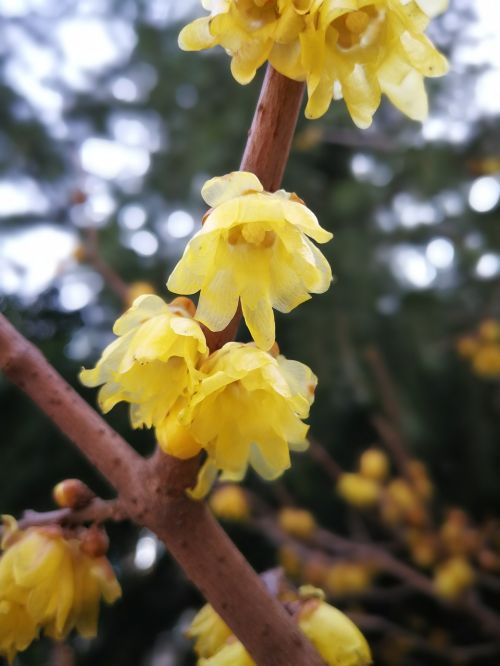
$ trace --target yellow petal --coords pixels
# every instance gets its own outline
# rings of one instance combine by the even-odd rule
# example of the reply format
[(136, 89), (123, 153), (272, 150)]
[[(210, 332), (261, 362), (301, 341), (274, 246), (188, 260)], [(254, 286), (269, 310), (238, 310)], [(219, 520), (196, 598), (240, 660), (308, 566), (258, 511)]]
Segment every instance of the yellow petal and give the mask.
[(428, 116), (428, 103), (422, 75), (405, 62), (398, 53), (391, 53), (379, 69), (377, 74), (382, 92), (386, 94), (394, 105), (413, 120), (422, 121)]
[(209, 180), (202, 187), (201, 194), (206, 203), (210, 206), (215, 207), (229, 200), (249, 192), (263, 192), (263, 187), (256, 175), (250, 172), (241, 171), (233, 172), (221, 177), (216, 177)]
[(210, 17), (203, 17), (196, 20), (184, 27), (179, 34), (178, 41), (179, 46), (182, 50), (189, 51), (196, 51), (212, 47), (216, 45), (217, 41), (210, 31)]

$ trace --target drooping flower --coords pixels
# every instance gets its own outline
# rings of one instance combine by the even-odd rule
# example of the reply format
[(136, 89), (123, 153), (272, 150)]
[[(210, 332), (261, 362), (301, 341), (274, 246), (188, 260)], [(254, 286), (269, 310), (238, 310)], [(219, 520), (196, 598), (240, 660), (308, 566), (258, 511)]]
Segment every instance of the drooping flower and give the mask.
[(363, 635), (353, 622), (339, 610), (324, 602), (313, 600), (302, 608), (299, 615), (299, 626), (316, 648), (328, 666), (367, 666), (372, 663), (371, 651)]
[(258, 178), (250, 172), (235, 172), (223, 177), (210, 180), (202, 188), (202, 196), (212, 208), (207, 215), (202, 228), (189, 242), (181, 259), (168, 280), (167, 287), (175, 293), (186, 294), (201, 292), (196, 317), (212, 331), (224, 330), (236, 312), (240, 300), (244, 318), (256, 344), (264, 350), (270, 349), (275, 340), (274, 308), (282, 312), (288, 312), (309, 298), (311, 293), (322, 293), (329, 287), (332, 278), (330, 266), (319, 250), (313, 245), (308, 236), (321, 243), (331, 240), (332, 235), (320, 227), (315, 215), (294, 195), (281, 190), (272, 194), (265, 192)]
[[(302, 600), (302, 606), (294, 618), (303, 632), (313, 644), (328, 666), (369, 666), (372, 662), (370, 650), (365, 638), (353, 622), (340, 611), (322, 601), (324, 593), (315, 587), (307, 586), (300, 589), (300, 594), (310, 598)], [(225, 625), (210, 606), (205, 606), (196, 617), (188, 634), (197, 640), (195, 648), (199, 657), (198, 666), (257, 666), (243, 646), (229, 631), (229, 635), (212, 633), (216, 624), (216, 617), (223, 627)]]
[(36, 527), (20, 530), (12, 517), (4, 516), (5, 535), (2, 541), (3, 553), (0, 558), (0, 654), (12, 660), (16, 653), (25, 649), (42, 632), (58, 641), (64, 639), (71, 630), (75, 629), (84, 637), (96, 636), (100, 600), (112, 603), (120, 597), (121, 590), (108, 561), (104, 556), (92, 557), (81, 548), (81, 541), (77, 538), (66, 538), (59, 526)]
[(118, 337), (104, 351), (95, 368), (80, 372), (80, 379), (84, 385), (91, 387), (102, 385), (98, 398), (101, 409), (106, 413), (119, 402), (124, 401), (130, 403), (131, 422), (134, 428), (143, 426), (150, 427), (162, 420), (180, 396), (191, 393), (198, 380), (197, 364), (208, 352), (204, 335), (198, 323), (194, 320), (182, 301), (189, 299), (177, 299), (169, 305), (156, 295), (145, 295), (136, 299), (131, 308), (116, 321), (113, 330)]
[[(275, 479), (290, 466), (290, 450), (304, 450), (307, 446), (306, 435), (309, 427), (301, 421), (308, 416), (317, 379), (306, 365), (280, 357), (276, 358), (252, 345), (232, 342), (211, 355), (200, 368), (204, 376), (195, 394), (176, 415), (174, 410), (156, 430), (158, 440), (165, 452), (181, 457), (191, 457), (204, 448), (208, 455), (208, 466), (223, 471), (226, 479), (241, 480), (250, 464), (265, 479)], [(209, 480), (204, 493), (211, 485)]]
[(248, 84), (254, 77), (257, 69), (268, 59), (272, 58), (273, 49), (277, 44), (285, 45), (292, 50), (298, 48), (298, 38), (305, 25), (306, 15), (321, 4), (321, 0), (204, 0), (203, 7), (210, 11), (210, 15), (196, 20), (184, 28), (179, 35), (179, 45), (184, 51), (200, 50), (220, 45), (231, 55), (231, 70), (234, 77), (240, 84)]
[(326, 112), (335, 94), (343, 97), (354, 123), (363, 129), (369, 126), (384, 93), (396, 107), (412, 119), (423, 121), (427, 115), (428, 105), (423, 77), (436, 77), (445, 74), (448, 67), (446, 58), (438, 52), (424, 33), (429, 21), (428, 15), (430, 2), (421, 2), (397, 0), (353, 0), (346, 3), (335, 0), (323, 0), (317, 21), (308, 23), (301, 39), (303, 64), (307, 72), (308, 102), (305, 115), (311, 118), (318, 118)]
[(393, 104), (412, 119), (423, 120), (427, 112), (427, 100), (423, 78), (443, 75), (447, 70), (447, 62), (424, 34), (430, 19), (446, 9), (449, 0), (302, 0), (206, 0), (203, 4), (212, 14), (194, 21), (181, 32), (179, 43), (184, 50), (200, 50), (221, 44), (232, 57), (231, 71), (238, 82), (245, 84), (252, 80), (257, 68), (267, 60), (280, 73), (296, 81), (307, 81), (309, 100), (306, 110), (306, 117), (317, 118), (326, 112), (333, 98), (344, 98), (354, 122), (364, 128), (369, 126), (383, 94), (387, 95)]
[(214, 610), (211, 605), (206, 603), (196, 615), (186, 633), (187, 637), (195, 640), (194, 648), (199, 657), (206, 658), (210, 657), (220, 650), (232, 633), (230, 629), (218, 614)]

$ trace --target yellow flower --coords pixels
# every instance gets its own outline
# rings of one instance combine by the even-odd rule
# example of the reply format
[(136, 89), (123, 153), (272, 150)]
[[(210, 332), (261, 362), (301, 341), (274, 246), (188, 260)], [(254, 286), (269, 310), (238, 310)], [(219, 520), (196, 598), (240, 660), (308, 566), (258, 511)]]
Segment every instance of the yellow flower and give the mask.
[[(328, 666), (368, 666), (372, 661), (369, 647), (365, 639), (354, 623), (338, 610), (315, 597), (305, 602), (298, 616), (300, 628), (313, 644)], [(226, 642), (220, 649), (207, 659), (198, 660), (198, 666), (257, 666), (248, 654), (242, 644), (235, 640)], [(322, 595), (321, 591), (311, 588), (312, 593), (317, 592)]]
[(200, 659), (198, 662), (198, 666), (257, 666), (256, 664), (247, 652), (242, 644), (235, 640), (221, 648), (216, 654), (207, 659)]
[(61, 640), (74, 628), (84, 637), (96, 636), (100, 599), (112, 604), (121, 594), (120, 587), (108, 562), (105, 557), (91, 557), (82, 550), (78, 538), (64, 538), (61, 528), (55, 526), (47, 527), (34, 527), (19, 531), (14, 519), (6, 515), (4, 521), (6, 534), (2, 544), (3, 554), (0, 559), (0, 653), (12, 659), (17, 651), (25, 649), (41, 630), (54, 639)]
[(219, 518), (224, 520), (239, 521), (245, 521), (249, 516), (250, 512), (250, 508), (248, 500), (244, 490), (239, 486), (235, 484), (226, 484), (215, 489), (209, 501), (210, 507), (215, 515)]
[(116, 321), (113, 331), (119, 337), (106, 348), (94, 369), (80, 372), (80, 380), (87, 386), (93, 387), (103, 384), (98, 397), (100, 407), (105, 413), (121, 401), (129, 402), (132, 427), (150, 427), (161, 420), (181, 395), (191, 393), (198, 380), (198, 373), (195, 366), (207, 353), (207, 345), (202, 331), (198, 323), (192, 319), (186, 309), (173, 303), (168, 306), (159, 296), (145, 295), (136, 299), (131, 308)]
[[(223, 471), (227, 480), (241, 480), (250, 464), (265, 479), (274, 479), (290, 466), (289, 449), (304, 450), (307, 446), (306, 435), (309, 427), (301, 421), (308, 416), (317, 379), (306, 365), (280, 357), (276, 358), (252, 345), (232, 342), (211, 355), (200, 368), (204, 376), (195, 394), (177, 415), (173, 412), (156, 430), (159, 443), (167, 453), (181, 457), (183, 448), (189, 452), (188, 458), (204, 448), (208, 454), (209, 464)], [(175, 436), (176, 427), (181, 434)]]
[(440, 596), (446, 599), (453, 600), (458, 598), (473, 585), (475, 578), (474, 571), (468, 561), (462, 557), (454, 557), (440, 565), (436, 570), (433, 584), (436, 591)]
[(288, 507), (281, 510), (278, 515), (278, 521), (282, 530), (288, 534), (303, 539), (307, 539), (311, 537), (316, 527), (316, 522), (313, 515), (309, 511), (290, 507)]
[(383, 482), (388, 476), (390, 468), (390, 463), (386, 454), (378, 448), (371, 448), (364, 451), (360, 458), (359, 465), (359, 469), (361, 476), (379, 482)]
[(0, 597), (0, 657), (4, 656), (11, 664), (17, 653), (25, 650), (38, 636), (38, 628), (36, 623), (23, 606), (17, 603), (5, 600)]
[(203, 7), (210, 11), (210, 15), (196, 20), (184, 28), (179, 35), (179, 46), (186, 51), (199, 50), (221, 45), (232, 58), (231, 70), (234, 77), (240, 84), (247, 84), (254, 78), (256, 71), (268, 58), (272, 59), (273, 50), (277, 44), (290, 50), (290, 56), (299, 45), (298, 38), (305, 25), (305, 16), (319, 5), (322, 0), (203, 0)]
[(447, 0), (318, 0), (206, 0), (203, 4), (212, 14), (194, 21), (180, 33), (179, 44), (184, 50), (200, 50), (221, 44), (232, 57), (232, 74), (242, 84), (251, 82), (257, 68), (267, 60), (282, 74), (297, 81), (307, 81), (309, 100), (306, 110), (306, 117), (317, 118), (326, 112), (333, 98), (343, 97), (354, 122), (361, 127), (368, 127), (384, 93), (397, 108), (414, 120), (423, 120), (427, 113), (427, 100), (423, 78), (444, 75), (447, 70), (447, 62), (424, 34), (430, 19), (446, 9)]
[(323, 602), (312, 600), (301, 609), (299, 616), (299, 626), (316, 648), (328, 666), (367, 666), (372, 663), (372, 659), (369, 647), (363, 635), (352, 621), (337, 609)]
[(381, 494), (380, 484), (376, 481), (356, 473), (344, 473), (340, 478), (337, 484), (336, 489), (341, 498), (351, 505), (361, 509), (372, 507), (377, 504)]
[(446, 73), (448, 66), (445, 57), (437, 51), (424, 32), (429, 22), (430, 5), (437, 6), (428, 0), (403, 2), (399, 0), (351, 0), (344, 2), (325, 0), (322, 4), (317, 21), (309, 21), (301, 39), (303, 64), (307, 72), (308, 102), (305, 115), (310, 118), (318, 118), (326, 112), (333, 98), (343, 97), (353, 121), (361, 128), (369, 127), (384, 93), (397, 108), (414, 120), (424, 120), (429, 110), (423, 77), (436, 77)]
[(375, 573), (372, 566), (369, 564), (358, 562), (339, 561), (334, 564), (328, 569), (324, 582), (325, 588), (333, 595), (338, 597), (342, 596), (359, 594), (368, 588), (371, 584)]
[(223, 177), (210, 180), (202, 188), (202, 196), (213, 209), (207, 214), (203, 228), (189, 241), (183, 256), (168, 280), (167, 287), (175, 293), (190, 294), (201, 291), (196, 317), (211, 330), (218, 331), (226, 327), (236, 312), (240, 299), (244, 318), (255, 342), (261, 349), (270, 350), (275, 340), (274, 308), (282, 312), (288, 312), (311, 297), (308, 293), (323, 293), (329, 286), (332, 278), (330, 266), (319, 250), (313, 245), (308, 236), (321, 243), (331, 240), (332, 235), (320, 227), (314, 214), (294, 195), (281, 190), (272, 194), (265, 192), (258, 178), (250, 172), (235, 172)]
[(232, 634), (231, 630), (209, 604), (206, 604), (197, 614), (193, 620), (186, 634), (190, 638), (195, 640), (194, 648), (199, 657), (210, 657), (223, 647), (227, 640)]

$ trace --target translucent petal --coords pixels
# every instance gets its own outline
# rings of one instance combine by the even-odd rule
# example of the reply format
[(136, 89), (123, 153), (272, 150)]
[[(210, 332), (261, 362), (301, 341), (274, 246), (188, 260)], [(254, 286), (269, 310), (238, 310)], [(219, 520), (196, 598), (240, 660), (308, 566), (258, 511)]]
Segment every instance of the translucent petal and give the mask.
[(211, 207), (215, 207), (231, 199), (252, 191), (259, 192), (263, 192), (263, 187), (256, 175), (250, 172), (239, 171), (228, 174), (222, 177), (216, 177), (207, 181), (202, 188), (201, 194), (206, 203)]
[(202, 17), (185, 26), (181, 31), (178, 38), (179, 47), (183, 50), (188, 51), (196, 51), (212, 47), (217, 44), (217, 39), (210, 33), (210, 17)]
[(423, 121), (428, 115), (428, 103), (422, 75), (414, 69), (396, 52), (392, 52), (379, 69), (377, 74), (381, 89), (398, 109), (414, 120)]

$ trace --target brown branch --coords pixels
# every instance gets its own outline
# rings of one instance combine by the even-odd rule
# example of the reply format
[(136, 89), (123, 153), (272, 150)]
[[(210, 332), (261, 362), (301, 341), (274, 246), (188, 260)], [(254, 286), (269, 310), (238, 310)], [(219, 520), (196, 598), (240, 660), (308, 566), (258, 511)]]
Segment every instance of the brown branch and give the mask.
[(143, 459), (118, 435), (52, 367), (37, 348), (25, 339), (7, 320), (4, 316), (0, 315), (0, 367), (8, 378), (28, 395), (39, 407), (80, 450), (101, 473), (117, 490), (125, 492), (125, 497), (129, 496), (136, 484), (136, 468), (140, 467)]
[(265, 190), (272, 192), (280, 187), (287, 162), (301, 105), (304, 92), (304, 84), (290, 80), (280, 74), (269, 65), (268, 66), (257, 107), (249, 133), (243, 157), (240, 166), (240, 170), (253, 172), (258, 176)]
[(88, 262), (103, 278), (108, 287), (117, 295), (125, 306), (129, 306), (129, 287), (119, 274), (102, 258), (99, 247), (99, 241), (98, 232), (95, 227), (89, 227), (85, 232), (85, 258)]
[(338, 483), (337, 482), (344, 472), (342, 468), (334, 459), (324, 446), (312, 437), (309, 437), (309, 451), (312, 458), (314, 460), (319, 464), (334, 483)]
[(86, 523), (102, 523), (109, 520), (115, 521), (119, 521), (127, 519), (128, 515), (124, 509), (120, 500), (103, 500), (97, 497), (87, 506), (79, 510), (75, 510), (68, 508), (64, 508), (47, 512), (39, 512), (31, 510), (25, 511), (18, 523), (19, 529), (25, 529), (32, 527), (52, 524), (71, 525), (80, 525)]

